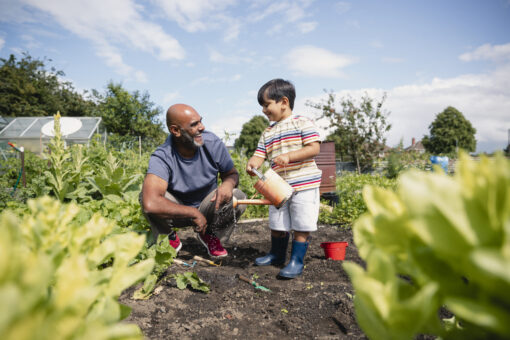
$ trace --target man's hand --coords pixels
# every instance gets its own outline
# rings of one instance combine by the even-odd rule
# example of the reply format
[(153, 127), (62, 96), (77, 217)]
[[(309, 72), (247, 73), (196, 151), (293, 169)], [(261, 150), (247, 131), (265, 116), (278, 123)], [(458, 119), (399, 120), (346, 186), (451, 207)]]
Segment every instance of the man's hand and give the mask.
[(202, 234), (205, 232), (207, 225), (207, 221), (203, 214), (198, 211), (198, 209), (197, 208), (197, 213), (195, 217), (192, 218), (192, 222), (195, 224), (194, 231)]
[(215, 206), (215, 210), (217, 211), (221, 205), (222, 205), (231, 201), (233, 194), (233, 189), (232, 185), (229, 184), (229, 182), (223, 182), (217, 189), (216, 193), (215, 194), (211, 200), (212, 202), (216, 202)]

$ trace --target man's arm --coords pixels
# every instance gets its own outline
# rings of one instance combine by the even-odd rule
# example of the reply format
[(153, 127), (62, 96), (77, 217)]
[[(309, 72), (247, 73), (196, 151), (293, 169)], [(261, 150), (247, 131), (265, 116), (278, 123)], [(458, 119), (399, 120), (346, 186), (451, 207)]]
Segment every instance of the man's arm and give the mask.
[(217, 211), (221, 205), (229, 202), (232, 198), (234, 188), (237, 187), (239, 180), (239, 176), (238, 172), (234, 166), (229, 172), (220, 173), (220, 177), (222, 182), (218, 188), (215, 196), (210, 201), (216, 201), (215, 208)]
[(142, 191), (142, 201), (144, 213), (148, 215), (155, 215), (161, 218), (191, 218), (193, 222), (196, 226), (195, 231), (201, 232), (205, 231), (207, 222), (205, 217), (201, 214), (199, 210), (193, 207), (182, 205), (172, 202), (164, 197), (167, 189), (168, 183), (159, 177), (153, 174), (147, 174), (144, 180)]

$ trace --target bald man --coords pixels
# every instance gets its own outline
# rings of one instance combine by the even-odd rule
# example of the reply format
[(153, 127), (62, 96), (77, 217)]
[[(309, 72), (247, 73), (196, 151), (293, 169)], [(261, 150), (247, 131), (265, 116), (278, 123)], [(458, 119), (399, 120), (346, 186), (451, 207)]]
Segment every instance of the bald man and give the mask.
[[(206, 131), (199, 113), (191, 106), (184, 104), (175, 104), (168, 109), (166, 119), (170, 134), (165, 143), (158, 147), (151, 156), (141, 195), (141, 203), (143, 211), (150, 224), (155, 241), (159, 234), (169, 234), (170, 243), (178, 252), (183, 246), (173, 228), (193, 226), (197, 234), (197, 238), (206, 248), (210, 257), (223, 257), (228, 255), (218, 236), (224, 241), (228, 239), (235, 226), (235, 222), (245, 210), (245, 206), (239, 206), (234, 209), (232, 204), (233, 195), (239, 199), (246, 198), (245, 194), (237, 188), (239, 175), (224, 143), (212, 132)], [(222, 184), (217, 183), (218, 173)], [(234, 210), (236, 215), (234, 220)]]

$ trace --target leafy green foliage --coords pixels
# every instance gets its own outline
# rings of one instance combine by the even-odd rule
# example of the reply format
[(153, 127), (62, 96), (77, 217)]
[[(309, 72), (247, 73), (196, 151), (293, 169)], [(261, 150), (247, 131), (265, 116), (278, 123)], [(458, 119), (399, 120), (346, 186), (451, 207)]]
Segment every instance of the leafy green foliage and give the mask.
[[(319, 103), (308, 102), (307, 105), (321, 112), (319, 119), (324, 118), (328, 119), (330, 123), (328, 127), (334, 129), (333, 135), (328, 136), (328, 140), (335, 142), (335, 148), (340, 154), (349, 156), (356, 165), (359, 173), (366, 169), (370, 168), (378, 156), (380, 152), (384, 150), (386, 139), (384, 135), (392, 127), (387, 122), (387, 117), (389, 113), (383, 111), (382, 106), (385, 100), (386, 95), (378, 102), (374, 104), (374, 100), (366, 95), (361, 98), (361, 102), (358, 104), (351, 98), (342, 99), (337, 105), (335, 94), (330, 92), (326, 101), (323, 100)], [(335, 109), (335, 105), (341, 106), (340, 110)]]
[(98, 103), (98, 113), (103, 119), (103, 123), (109, 133), (114, 133), (123, 136), (142, 136), (154, 140), (156, 144), (160, 144), (164, 141), (166, 134), (163, 129), (162, 124), (158, 121), (158, 117), (162, 112), (161, 108), (154, 107), (154, 103), (150, 101), (150, 97), (148, 93), (141, 94), (138, 90), (130, 93), (121, 86), (123, 85), (109, 82), (104, 95), (94, 90), (93, 93)]
[[(508, 339), (510, 335), (510, 233), (510, 162), (500, 154), (491, 159), (484, 157), (477, 163), (462, 152), (453, 178), (441, 172), (426, 172), (411, 170), (399, 176), (397, 191), (367, 186), (363, 194), (369, 210), (354, 225), (354, 239), (360, 255), (367, 263), (367, 271), (353, 263), (345, 263), (344, 267), (350, 275), (356, 294), (354, 299), (358, 322), (366, 334), (372, 339), (411, 339), (418, 334), (432, 334), (445, 339)], [(455, 315), (455, 319), (440, 321), (437, 316), (442, 305)]]
[(25, 53), (21, 59), (17, 60), (15, 56), (11, 54), (8, 59), (0, 58), (0, 80), (0, 111), (3, 116), (11, 117), (34, 116), (44, 116), (59, 111), (68, 116), (91, 116), (95, 109), (95, 103), (76, 92), (70, 82), (60, 81), (65, 75), (63, 71), (58, 71), (53, 68), (47, 70), (45, 65), (49, 60), (38, 60)]
[(150, 275), (148, 275), (144, 282), (144, 285), (133, 294), (134, 299), (146, 299), (150, 297), (162, 275), (166, 272), (167, 268), (172, 265), (174, 259), (177, 255), (176, 251), (169, 243), (168, 235), (159, 235), (157, 242), (150, 247), (143, 250), (139, 258), (140, 259), (154, 258), (155, 264), (154, 268)]
[(390, 188), (395, 185), (395, 181), (379, 175), (348, 173), (341, 175), (336, 178), (336, 192), (339, 198), (339, 203), (333, 207), (332, 213), (325, 209), (321, 209), (319, 215), (319, 222), (328, 224), (341, 225), (352, 224), (359, 216), (365, 212), (367, 208), (362, 195), (362, 190), (365, 185), (372, 185), (384, 188)]
[(121, 164), (112, 153), (109, 153), (103, 165), (100, 169), (100, 173), (94, 176), (87, 177), (88, 182), (92, 185), (93, 189), (99, 192), (104, 197), (111, 195), (123, 196), (121, 195), (134, 189), (139, 189), (143, 176), (139, 173), (128, 175), (125, 170), (121, 165)]
[(413, 151), (406, 151), (404, 150), (401, 142), (398, 147), (392, 149), (389, 153), (387, 157), (385, 158), (386, 164), (383, 171), (384, 175), (389, 178), (395, 178), (402, 172), (409, 169), (414, 168), (418, 169), (425, 170), (430, 168), (430, 161), (429, 163), (430, 154), (426, 153), (421, 153)]
[[(246, 165), (248, 161), (247, 156), (243, 153), (239, 152), (235, 152), (230, 154), (234, 162), (234, 165), (239, 173), (239, 188), (246, 194), (248, 198), (261, 197), (261, 195), (255, 190), (254, 185), (258, 178), (249, 175), (246, 171)], [(243, 213), (243, 218), (247, 219), (252, 218), (268, 217), (268, 207), (259, 205), (248, 205), (244, 214)], [(261, 171), (265, 171), (265, 167), (263, 166)]]
[(243, 150), (244, 154), (248, 157), (252, 156), (257, 146), (259, 140), (262, 133), (269, 125), (269, 121), (264, 116), (260, 115), (256, 115), (243, 125), (239, 138), (235, 140), (234, 146), (238, 151)]
[(182, 290), (186, 288), (189, 285), (195, 290), (201, 291), (207, 294), (210, 290), (209, 285), (202, 280), (198, 276), (195, 272), (189, 272), (189, 271), (182, 274), (175, 274), (171, 276), (176, 280), (177, 287)]
[[(96, 214), (84, 223), (77, 222), (76, 217), (80, 210), (75, 204), (64, 205), (48, 196), (34, 200), (30, 200), (22, 218), (18, 217), (9, 209), (0, 214), (0, 247), (2, 254), (0, 258), (0, 333), (5, 340), (42, 339), (143, 339), (139, 326), (119, 322), (129, 314), (130, 308), (118, 303), (118, 297), (123, 290), (139, 281), (151, 272), (154, 262), (150, 259), (130, 265), (144, 243), (144, 237), (134, 233), (110, 234), (115, 225)], [(105, 267), (104, 263), (112, 263)]]
[(457, 155), (457, 148), (465, 150), (469, 152), (474, 152), (476, 148), (476, 141), (475, 136), (476, 130), (460, 111), (450, 106), (442, 112), (438, 114), (433, 122), (429, 125), (430, 136), (425, 136), (422, 140), (423, 145), (429, 153), (439, 155), (443, 154), (450, 155)]
[(64, 142), (61, 137), (60, 128), (60, 114), (56, 114), (54, 119), (55, 123), (55, 137), (51, 139), (48, 147), (49, 151), (44, 155), (48, 158), (50, 165), (50, 170), (44, 172), (48, 183), (54, 196), (58, 198), (62, 203), (65, 200), (85, 201), (91, 199), (88, 195), (88, 189), (84, 183), (87, 176), (91, 174), (91, 167), (87, 164), (87, 160), (82, 151), (82, 145), (74, 145), (70, 148), (65, 148)]

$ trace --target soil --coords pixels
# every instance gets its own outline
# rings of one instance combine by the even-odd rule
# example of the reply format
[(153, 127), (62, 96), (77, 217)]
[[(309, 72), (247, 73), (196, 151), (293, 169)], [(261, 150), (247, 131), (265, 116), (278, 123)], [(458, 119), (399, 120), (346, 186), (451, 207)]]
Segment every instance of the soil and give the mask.
[[(187, 266), (174, 264), (168, 270), (154, 294), (147, 300), (132, 300), (133, 293), (140, 285), (128, 289), (120, 296), (120, 302), (131, 307), (132, 311), (126, 322), (138, 324), (147, 339), (272, 339), (367, 339), (357, 324), (352, 298), (354, 292), (347, 274), (343, 269), (342, 261), (327, 260), (319, 243), (327, 241), (348, 241), (345, 259), (363, 265), (352, 239), (351, 229), (325, 225), (319, 226), (318, 231), (313, 233), (305, 260), (305, 268), (302, 275), (292, 280), (278, 279), (280, 267), (270, 266), (259, 267), (252, 264), (255, 258), (266, 254), (270, 246), (270, 237), (267, 221), (256, 221), (240, 222), (225, 246), (229, 253), (228, 257), (222, 259), (219, 267), (198, 263), (191, 269), (210, 285), (211, 291), (207, 294), (187, 288), (183, 290), (178, 289), (174, 280), (167, 275), (191, 270)], [(207, 251), (196, 238), (192, 230), (188, 228), (178, 231), (183, 246), (177, 258), (192, 264), (194, 254), (208, 259)], [(239, 279), (238, 274), (255, 280), (257, 284), (272, 290), (267, 292)]]

